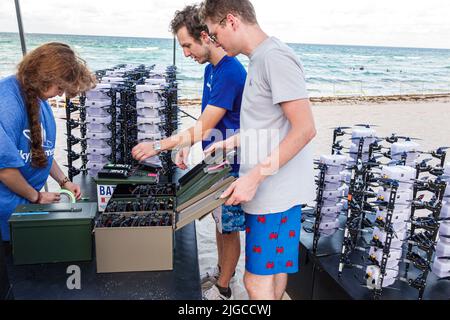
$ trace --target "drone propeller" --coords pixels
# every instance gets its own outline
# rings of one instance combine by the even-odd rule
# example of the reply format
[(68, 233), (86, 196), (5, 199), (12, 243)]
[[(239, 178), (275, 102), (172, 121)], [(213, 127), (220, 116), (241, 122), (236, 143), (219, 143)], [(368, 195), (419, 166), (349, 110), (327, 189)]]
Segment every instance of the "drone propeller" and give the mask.
[(356, 124), (353, 126), (358, 127), (363, 127), (368, 128), (375, 127), (379, 127), (379, 125), (363, 124)]

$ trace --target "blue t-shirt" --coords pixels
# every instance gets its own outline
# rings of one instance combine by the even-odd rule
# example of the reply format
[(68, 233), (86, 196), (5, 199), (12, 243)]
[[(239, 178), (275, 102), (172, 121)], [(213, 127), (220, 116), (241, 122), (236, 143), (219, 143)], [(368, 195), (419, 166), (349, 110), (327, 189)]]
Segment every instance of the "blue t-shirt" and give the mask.
[[(222, 108), (227, 110), (224, 116), (218, 123), (215, 128), (220, 131), (221, 135), (220, 137), (213, 134), (202, 142), (203, 150), (212, 142), (224, 140), (235, 134), (240, 127), (240, 111), (244, 87), (247, 74), (245, 69), (241, 63), (234, 57), (224, 56), (216, 66), (210, 64), (205, 68), (202, 104), (202, 113), (208, 105)], [(239, 166), (235, 160), (232, 166), (232, 172), (239, 172)]]
[[(20, 86), (15, 76), (10, 76), (0, 80), (0, 169), (9, 168), (17, 168), (28, 183), (36, 190), (41, 190), (45, 183), (49, 175), (53, 160), (56, 138), (56, 125), (51, 108), (47, 102), (40, 100), (40, 114), (42, 126), (43, 147), (48, 159), (48, 165), (44, 168), (35, 168), (31, 166), (30, 149), (30, 134), (28, 118), (26, 107), (21, 92)], [(5, 242), (10, 240), (8, 220), (18, 205), (29, 203), (27, 199), (21, 197), (10, 190), (7, 186), (0, 182), (0, 225), (2, 237)]]

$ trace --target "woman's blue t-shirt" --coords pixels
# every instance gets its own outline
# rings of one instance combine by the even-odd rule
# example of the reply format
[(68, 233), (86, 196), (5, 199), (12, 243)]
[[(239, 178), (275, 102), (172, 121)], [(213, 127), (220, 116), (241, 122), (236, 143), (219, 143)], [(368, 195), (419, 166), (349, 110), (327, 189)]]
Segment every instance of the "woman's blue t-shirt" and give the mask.
[[(31, 166), (30, 138), (30, 134), (28, 118), (26, 107), (21, 92), (20, 86), (15, 76), (10, 76), (0, 80), (0, 169), (9, 168), (17, 168), (28, 183), (36, 190), (41, 190), (48, 178), (52, 164), (55, 150), (56, 134), (56, 124), (50, 105), (45, 101), (40, 100), (40, 114), (42, 126), (43, 147), (48, 159), (48, 165), (44, 168), (35, 168)], [(10, 239), (8, 220), (18, 205), (29, 203), (27, 199), (21, 197), (10, 190), (7, 186), (0, 182), (0, 227), (3, 241), (9, 241)]]

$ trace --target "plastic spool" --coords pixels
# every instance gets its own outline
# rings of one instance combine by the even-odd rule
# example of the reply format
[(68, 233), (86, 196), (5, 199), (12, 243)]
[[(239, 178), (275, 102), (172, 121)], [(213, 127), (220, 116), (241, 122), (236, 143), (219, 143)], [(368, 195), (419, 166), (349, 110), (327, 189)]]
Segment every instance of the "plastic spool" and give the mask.
[(60, 192), (61, 200), (60, 198), (60, 203), (76, 203), (76, 198), (74, 194), (70, 191), (66, 189), (61, 189)]

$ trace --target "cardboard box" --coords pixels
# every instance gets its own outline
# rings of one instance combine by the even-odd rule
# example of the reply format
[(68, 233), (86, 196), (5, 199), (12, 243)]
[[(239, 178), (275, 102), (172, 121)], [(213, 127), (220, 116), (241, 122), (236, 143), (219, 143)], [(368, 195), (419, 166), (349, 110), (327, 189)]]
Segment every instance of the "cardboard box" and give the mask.
[[(221, 195), (236, 178), (227, 176), (230, 170), (230, 165), (224, 165), (220, 170), (213, 172), (207, 172), (208, 164), (202, 163), (201, 168), (197, 167), (196, 172), (187, 174), (189, 179), (184, 179), (185, 183), (193, 178), (196, 182), (177, 191), (176, 198), (176, 207), (171, 212), (171, 226), (125, 227), (94, 227), (95, 238), (97, 269), (97, 273), (148, 271), (173, 270), (173, 255), (174, 233), (195, 220), (203, 217), (224, 203), (226, 199), (220, 199)], [(121, 193), (118, 186), (110, 201), (124, 201), (123, 194), (115, 197), (116, 193)], [(150, 212), (119, 212), (128, 217), (134, 214), (146, 214)], [(112, 213), (105, 212), (100, 215), (107, 215)], [(183, 197), (178, 197), (181, 190)]]
[(87, 261), (92, 259), (92, 225), (97, 211), (95, 203), (57, 203), (59, 204), (41, 205), (32, 204), (18, 206), (9, 221), (11, 230), (11, 237), (14, 265), (76, 261)]

